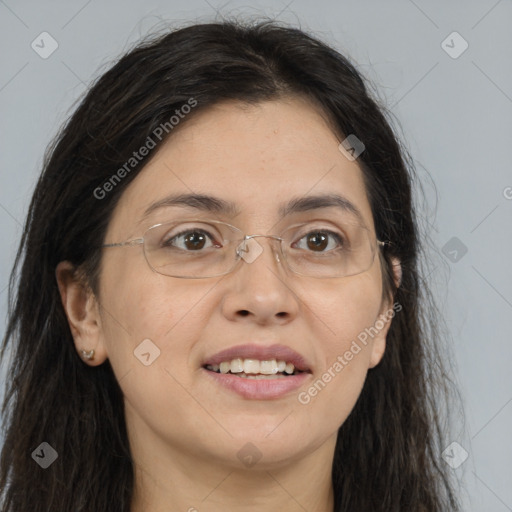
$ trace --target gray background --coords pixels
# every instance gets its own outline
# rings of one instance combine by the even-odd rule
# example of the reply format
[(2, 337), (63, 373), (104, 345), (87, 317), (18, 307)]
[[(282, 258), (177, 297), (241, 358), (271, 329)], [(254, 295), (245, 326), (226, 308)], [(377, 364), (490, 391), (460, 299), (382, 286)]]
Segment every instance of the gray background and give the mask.
[[(398, 118), (407, 147), (413, 153), (427, 199), (420, 212), (440, 255), (430, 263), (428, 280), (435, 288), (440, 307), (446, 314), (454, 357), (451, 368), (453, 378), (458, 381), (465, 403), (467, 423), (458, 425), (460, 435), (454, 438), (470, 455), (455, 471), (463, 483), (465, 510), (473, 512), (512, 512), (512, 444), (510, 437), (512, 422), (512, 342), (512, 285), (511, 260), (512, 180), (510, 148), (512, 131), (511, 0), (487, 0), (467, 2), (415, 1), (329, 1), (283, 0), (250, 2), (205, 0), (59, 1), (48, 2), (0, 0), (0, 38), (3, 48), (0, 81), (1, 134), (0, 199), (0, 311), (5, 322), (8, 276), (35, 181), (41, 167), (43, 151), (90, 81), (133, 42), (164, 20), (178, 23), (193, 20), (210, 21), (217, 17), (238, 15), (265, 16), (279, 19), (311, 31), (354, 59), (363, 73), (377, 84), (380, 96)], [(30, 46), (43, 31), (48, 31), (60, 46), (51, 56), (44, 60)], [(442, 43), (455, 30), (470, 46), (455, 59), (445, 51), (459, 52), (463, 42), (452, 36)]]

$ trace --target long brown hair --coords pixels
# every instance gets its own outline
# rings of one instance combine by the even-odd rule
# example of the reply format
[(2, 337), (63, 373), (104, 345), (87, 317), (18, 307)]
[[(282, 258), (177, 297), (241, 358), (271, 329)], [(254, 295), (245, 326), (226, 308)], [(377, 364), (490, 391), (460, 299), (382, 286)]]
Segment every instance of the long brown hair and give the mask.
[[(173, 113), (192, 98), (198, 103), (180, 126), (198, 112), (228, 98), (252, 104), (298, 94), (310, 99), (325, 113), (341, 140), (354, 133), (366, 146), (359, 158), (379, 239), (393, 242), (382, 251), (385, 292), (402, 306), (388, 331), (386, 352), (380, 364), (369, 372), (356, 406), (339, 431), (332, 472), (336, 512), (418, 511), (443, 512), (460, 510), (450, 478), (440, 455), (446, 433), (439, 404), (445, 403), (451, 384), (443, 366), (442, 339), (438, 327), (440, 316), (420, 271), (421, 242), (412, 195), (414, 165), (394, 130), (386, 109), (370, 94), (368, 84), (346, 57), (303, 31), (267, 21), (256, 23), (227, 22), (196, 24), (147, 39), (126, 54), (95, 82), (45, 154), (44, 168), (34, 191), (10, 280), (8, 322), (2, 348), (2, 359), (9, 346), (12, 356), (3, 407), (5, 436), (0, 469), (1, 511), (129, 512), (135, 477), (125, 425), (122, 393), (108, 361), (97, 367), (87, 366), (77, 355), (55, 280), (55, 267), (65, 259), (82, 269), (90, 287), (97, 295), (102, 243), (111, 215), (123, 191), (148, 162), (154, 150), (100, 198), (97, 191)], [(57, 451), (58, 459), (46, 470), (35, 464), (31, 454), (44, 441)], [(392, 278), (391, 257), (401, 260), (403, 281), (397, 289)], [(174, 133), (169, 129), (162, 141)]]

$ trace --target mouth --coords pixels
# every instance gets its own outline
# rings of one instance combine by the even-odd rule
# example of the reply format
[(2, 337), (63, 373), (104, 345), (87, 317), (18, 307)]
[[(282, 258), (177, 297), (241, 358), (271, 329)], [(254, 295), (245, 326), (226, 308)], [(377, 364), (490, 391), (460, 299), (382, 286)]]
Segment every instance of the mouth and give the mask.
[(209, 371), (222, 374), (233, 374), (243, 378), (249, 378), (257, 376), (275, 378), (279, 376), (283, 378), (300, 373), (311, 373), (311, 366), (305, 358), (294, 350), (284, 345), (276, 345), (266, 346), (254, 344), (232, 346), (205, 359), (202, 364), (203, 368)]
[(283, 360), (278, 360), (274, 359), (261, 361), (254, 359), (244, 358), (235, 358), (229, 361), (223, 361), (219, 364), (207, 364), (202, 367), (212, 373), (234, 375), (241, 378), (258, 380), (269, 379), (274, 379), (285, 378), (303, 373), (310, 373), (310, 370), (299, 370), (293, 363)]
[(283, 398), (288, 396), (310, 380), (312, 373), (311, 366), (305, 358), (290, 348), (283, 345), (264, 346), (252, 344), (236, 346), (226, 349), (204, 360), (202, 365), (202, 369), (213, 385), (222, 387), (229, 392), (234, 392), (245, 399), (264, 400)]

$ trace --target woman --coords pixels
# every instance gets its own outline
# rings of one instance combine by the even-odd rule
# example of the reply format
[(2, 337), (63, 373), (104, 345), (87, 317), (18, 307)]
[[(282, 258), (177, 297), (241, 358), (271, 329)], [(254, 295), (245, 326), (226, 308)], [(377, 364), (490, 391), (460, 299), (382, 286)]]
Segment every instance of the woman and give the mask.
[(49, 151), (33, 197), (11, 281), (11, 309), (3, 349), (11, 345), (14, 357), (4, 406), (6, 435), (1, 464), (2, 511), (173, 511), (177, 510), (443, 511), (460, 509), (440, 454), (443, 434), (436, 399), (446, 384), (436, 347), (435, 320), (420, 299), (426, 283), (420, 285), (418, 232), (411, 197), (411, 167), (384, 115), (354, 67), (339, 53), (301, 31), (266, 22), (254, 25), (227, 22), (190, 26), (147, 41), (128, 53), (94, 84)]

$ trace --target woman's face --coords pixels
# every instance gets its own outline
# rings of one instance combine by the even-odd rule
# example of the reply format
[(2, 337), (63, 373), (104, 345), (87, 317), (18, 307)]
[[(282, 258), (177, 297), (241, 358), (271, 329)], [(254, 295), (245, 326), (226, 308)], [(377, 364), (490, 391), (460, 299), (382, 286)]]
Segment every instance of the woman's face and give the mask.
[[(327, 279), (300, 276), (287, 271), (271, 250), (275, 243), (268, 238), (255, 238), (264, 251), (252, 261), (241, 261), (234, 272), (217, 278), (185, 279), (161, 275), (149, 268), (141, 245), (108, 248), (103, 251), (100, 280), (97, 339), (81, 340), (97, 350), (94, 365), (109, 359), (125, 398), (127, 426), (133, 451), (164, 459), (166, 454), (179, 454), (238, 468), (261, 457), (258, 465), (270, 468), (310, 456), (324, 449), (325, 457), (332, 456), (337, 431), (346, 419), (360, 394), (368, 369), (381, 361), (389, 321), (363, 344), (361, 334), (375, 325), (392, 304), (382, 304), (382, 271), (378, 255), (369, 270), (349, 277)], [(234, 102), (220, 104), (192, 118), (170, 137), (122, 195), (106, 234), (106, 244), (141, 237), (148, 227), (178, 218), (197, 217), (221, 220), (239, 228), (246, 234), (279, 234), (281, 228), (307, 219), (326, 220), (329, 226), (348, 215), (339, 205), (291, 213), (281, 220), (280, 209), (293, 200), (336, 194), (349, 200), (358, 209), (373, 238), (376, 234), (360, 167), (338, 149), (340, 142), (314, 107), (297, 98), (242, 107)], [(297, 388), (278, 394), (269, 380), (244, 379), (246, 386), (270, 385), (267, 396), (227, 388), (203, 366), (218, 352), (247, 343), (265, 348), (278, 343), (300, 354), (309, 367)], [(150, 205), (176, 194), (202, 194), (233, 204), (240, 211), (204, 211), (192, 203), (163, 206), (143, 215)]]

